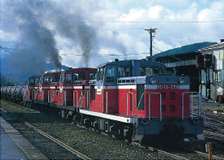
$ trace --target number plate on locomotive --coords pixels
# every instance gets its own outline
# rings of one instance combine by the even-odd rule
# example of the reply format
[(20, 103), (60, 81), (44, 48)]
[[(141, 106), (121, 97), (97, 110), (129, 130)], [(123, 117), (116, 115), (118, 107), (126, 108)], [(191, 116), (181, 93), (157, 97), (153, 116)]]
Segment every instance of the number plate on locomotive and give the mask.
[(157, 85), (157, 89), (179, 89), (179, 85)]

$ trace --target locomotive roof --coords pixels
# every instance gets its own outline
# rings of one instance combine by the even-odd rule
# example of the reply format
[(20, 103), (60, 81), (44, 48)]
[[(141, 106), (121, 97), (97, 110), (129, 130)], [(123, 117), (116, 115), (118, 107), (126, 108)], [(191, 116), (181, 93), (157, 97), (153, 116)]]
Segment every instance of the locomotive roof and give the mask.
[(51, 73), (60, 73), (61, 71), (65, 71), (63, 69), (59, 70), (58, 69), (54, 69), (54, 70), (45, 71), (44, 74)]
[(76, 70), (85, 69), (86, 70), (95, 69), (97, 68), (70, 68), (67, 70), (64, 71), (66, 72), (67, 71)]
[(153, 66), (164, 66), (163, 64), (158, 62), (145, 59), (141, 59), (137, 60), (136, 59), (132, 60), (121, 60), (115, 59), (115, 61), (104, 63), (99, 65), (98, 68), (105, 67), (103, 66), (110, 65), (114, 65), (112, 64), (116, 65), (114, 64), (121, 65), (126, 65), (130, 64), (131, 66), (132, 62), (137, 61), (138, 61), (144, 64), (145, 62), (145, 64), (149, 64)]
[(32, 76), (31, 76), (27, 79), (34, 78), (41, 77), (41, 75), (34, 75)]

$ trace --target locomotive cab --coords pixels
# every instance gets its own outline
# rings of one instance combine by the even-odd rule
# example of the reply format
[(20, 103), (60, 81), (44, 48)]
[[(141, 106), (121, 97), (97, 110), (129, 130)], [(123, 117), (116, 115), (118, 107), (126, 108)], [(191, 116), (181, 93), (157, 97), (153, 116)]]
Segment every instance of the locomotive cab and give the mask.
[(56, 93), (52, 90), (54, 90), (58, 87), (54, 87), (58, 85), (59, 77), (59, 72), (55, 71), (47, 71), (46, 73), (41, 76), (39, 84), (36, 90), (35, 91), (35, 98), (36, 103), (40, 103), (43, 104), (48, 105), (49, 102), (54, 101), (54, 99), (55, 97), (52, 98), (51, 93), (52, 92)]
[(40, 80), (40, 75), (36, 76), (32, 76), (28, 78), (27, 91), (25, 92), (25, 96), (24, 100), (26, 101), (30, 101), (34, 100), (35, 96), (35, 93), (38, 88), (38, 87)]
[(70, 69), (66, 71), (61, 73), (59, 85), (59, 96), (57, 104), (60, 106), (68, 106), (65, 108), (68, 108), (70, 110), (75, 110), (75, 108), (79, 107), (85, 107), (85, 108), (89, 106), (89, 83), (88, 85), (89, 80), (94, 78), (96, 71), (96, 69), (92, 68), (76, 68), (74, 69)]

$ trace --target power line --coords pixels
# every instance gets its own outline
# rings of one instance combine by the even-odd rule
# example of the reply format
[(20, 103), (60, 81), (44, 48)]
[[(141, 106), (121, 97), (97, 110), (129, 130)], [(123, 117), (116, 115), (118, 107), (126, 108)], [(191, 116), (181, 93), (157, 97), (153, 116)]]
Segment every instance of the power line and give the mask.
[(5, 47), (0, 46), (0, 49), (5, 49), (10, 50), (14, 50), (16, 49)]
[[(89, 54), (90, 57), (100, 57), (98, 56), (105, 57), (114, 57), (117, 56), (115, 57), (122, 56), (131, 56), (144, 55), (148, 55), (148, 53), (139, 53), (133, 54), (135, 53), (131, 53), (127, 54), (96, 54), (98, 55), (93, 54)], [(83, 55), (79, 54), (73, 54), (59, 53), (60, 56), (75, 56), (80, 57)]]
[[(163, 20), (156, 20), (158, 21), (152, 20), (147, 20), (131, 21), (119, 21), (113, 20), (115, 21), (101, 20), (83, 20), (86, 22), (101, 23), (99, 22), (110, 23), (150, 23), (148, 22), (153, 23), (223, 23), (224, 21), (224, 20), (220, 19), (222, 20), (165, 20), (167, 21)], [(4, 19), (0, 19), (1, 22), (24, 22), (21, 20), (16, 20)], [(68, 20), (69, 23), (73, 23), (73, 21), (71, 21)], [(76, 23), (77, 25), (77, 21), (74, 21)], [(47, 22), (49, 22), (48, 20)], [(52, 22), (54, 22), (53, 20)]]

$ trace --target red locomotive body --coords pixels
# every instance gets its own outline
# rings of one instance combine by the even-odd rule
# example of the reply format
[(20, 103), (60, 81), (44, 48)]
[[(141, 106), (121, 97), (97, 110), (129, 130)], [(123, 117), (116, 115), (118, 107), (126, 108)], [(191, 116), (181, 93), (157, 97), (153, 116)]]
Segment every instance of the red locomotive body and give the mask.
[[(35, 103), (48, 104), (51, 100), (51, 92), (55, 92), (52, 90), (55, 90), (55, 84), (57, 86), (58, 84), (60, 73), (56, 71), (48, 71), (43, 75), (41, 76), (39, 86), (38, 84), (38, 88), (35, 93)], [(52, 87), (53, 85), (54, 87)]]
[(34, 100), (36, 91), (38, 87), (40, 80), (40, 76), (32, 76), (28, 78), (27, 92), (26, 90), (24, 100), (30, 101)]
[[(122, 136), (134, 135), (133, 140), (139, 140), (148, 135), (158, 135), (164, 133), (168, 134), (171, 133), (186, 135), (202, 134), (203, 128), (203, 119), (201, 115), (193, 116), (193, 105), (190, 106), (189, 77), (185, 76), (168, 75), (163, 64), (157, 62), (146, 60), (130, 60), (120, 61), (116, 60), (115, 62), (108, 63), (99, 66), (96, 78), (96, 80), (90, 82), (90, 108), (80, 109), (81, 117), (84, 124), (91, 125), (96, 128), (104, 131), (118, 133)], [(202, 110), (201, 106), (198, 106), (198, 110)]]
[[(59, 82), (59, 72), (47, 72), (40, 79), (40, 76), (33, 76), (28, 79), (28, 83), (25, 100), (35, 104), (41, 104), (40, 106), (50, 110), (55, 108), (65, 118), (70, 118), (78, 121), (87, 126), (125, 138), (138, 141), (145, 137), (151, 137), (155, 135), (166, 135), (176, 137), (176, 135), (183, 137), (187, 137), (203, 133), (204, 118), (202, 117), (203, 111), (201, 104), (201, 95), (195, 92), (190, 92), (190, 82), (189, 77), (181, 75), (181, 76), (167, 74), (164, 65), (160, 63), (146, 59), (140, 60), (125, 60), (121, 61), (117, 60), (100, 65), (98, 69), (90, 68), (75, 68), (60, 72), (60, 78)], [(2, 89), (2, 92), (6, 92), (6, 89)], [(197, 113), (193, 112), (197, 110)]]
[(59, 108), (66, 108), (69, 110), (74, 110), (76, 106), (77, 107), (88, 107), (87, 98), (89, 94), (89, 83), (88, 85), (89, 80), (94, 78), (96, 71), (96, 69), (92, 68), (77, 68), (73, 69), (70, 69), (65, 71), (61, 73), (59, 85), (59, 96), (57, 102), (57, 104)]

